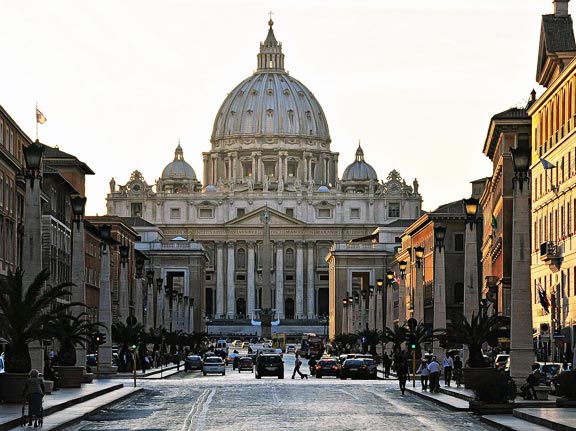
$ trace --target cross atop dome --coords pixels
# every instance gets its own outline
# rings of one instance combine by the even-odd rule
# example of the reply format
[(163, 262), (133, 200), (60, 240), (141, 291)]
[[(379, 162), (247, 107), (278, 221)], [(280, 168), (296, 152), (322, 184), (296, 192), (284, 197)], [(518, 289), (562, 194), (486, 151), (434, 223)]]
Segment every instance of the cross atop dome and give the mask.
[(364, 162), (364, 155), (362, 147), (361, 149), (360, 140), (358, 144), (358, 149), (357, 149), (355, 158), (356, 162)]
[(268, 22), (269, 28), (265, 41), (260, 44), (260, 52), (257, 59), (258, 65), (257, 72), (272, 72), (270, 71), (284, 72), (284, 55), (282, 52), (282, 44), (277, 41), (274, 34), (273, 27), (274, 23), (272, 19), (272, 13), (270, 10), (270, 18)]

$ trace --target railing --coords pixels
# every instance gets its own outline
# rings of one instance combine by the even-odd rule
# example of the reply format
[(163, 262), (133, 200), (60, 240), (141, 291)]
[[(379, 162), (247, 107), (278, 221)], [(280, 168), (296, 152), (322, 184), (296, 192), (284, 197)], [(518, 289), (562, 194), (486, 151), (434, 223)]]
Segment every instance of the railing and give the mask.
[(552, 241), (541, 243), (540, 248), (540, 259), (545, 261), (560, 258), (560, 251), (558, 246), (556, 242)]
[(146, 242), (137, 244), (137, 249), (142, 251), (143, 250), (147, 250), (151, 251), (156, 250), (196, 250), (198, 251), (203, 250), (203, 246), (198, 243), (186, 241), (180, 242), (172, 242), (168, 243), (156, 242)]

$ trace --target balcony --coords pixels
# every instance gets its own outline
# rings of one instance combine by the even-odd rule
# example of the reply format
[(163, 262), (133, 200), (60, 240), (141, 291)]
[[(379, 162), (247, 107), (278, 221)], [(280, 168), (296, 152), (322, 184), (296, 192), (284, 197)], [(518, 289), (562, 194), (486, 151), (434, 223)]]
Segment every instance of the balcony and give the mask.
[(554, 263), (561, 258), (560, 253), (560, 249), (557, 243), (553, 241), (548, 241), (540, 245), (540, 260), (546, 262), (550, 263)]

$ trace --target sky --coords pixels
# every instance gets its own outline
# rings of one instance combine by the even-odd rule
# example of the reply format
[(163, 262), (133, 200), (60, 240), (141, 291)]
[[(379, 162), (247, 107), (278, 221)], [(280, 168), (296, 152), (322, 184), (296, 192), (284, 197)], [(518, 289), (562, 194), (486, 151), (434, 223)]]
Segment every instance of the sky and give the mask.
[(179, 139), (186, 159), (202, 180), (202, 152), (210, 150), (210, 139), (215, 115), (230, 90), (256, 70), (256, 56), (267, 33), (268, 12), (273, 11), (275, 37), (283, 44), (286, 70), (313, 92), (323, 108), (330, 130), (332, 151), (339, 152), (339, 175), (353, 161), (359, 140), (367, 160), (383, 180), (395, 168), (409, 185), (417, 177), (425, 211), (471, 195), (471, 181), (491, 175), (491, 162), (482, 152), (491, 116), (515, 106), (525, 106), (531, 90), (543, 94), (535, 79), (541, 15), (553, 13), (552, 0), (347, 0), (98, 0), (0, 0), (0, 104), (28, 135), (35, 140), (35, 103), (48, 120), (38, 128), (41, 142), (77, 156), (97, 174), (86, 179), (87, 215), (105, 214), (110, 178), (115, 177), (117, 184), (125, 184), (134, 170), (139, 170), (152, 185), (172, 158)]

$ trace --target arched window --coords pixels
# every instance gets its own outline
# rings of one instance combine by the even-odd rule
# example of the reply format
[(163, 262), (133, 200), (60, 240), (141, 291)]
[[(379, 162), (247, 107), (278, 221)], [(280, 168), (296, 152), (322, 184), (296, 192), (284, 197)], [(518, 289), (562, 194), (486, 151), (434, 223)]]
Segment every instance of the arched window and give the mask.
[(241, 248), (240, 247), (237, 251), (236, 267), (239, 269), (243, 269), (246, 268), (246, 253), (245, 249)]
[(294, 251), (292, 248), (288, 248), (285, 252), (285, 257), (286, 261), (285, 266), (287, 268), (294, 268)]

